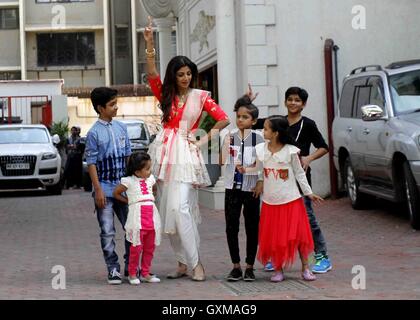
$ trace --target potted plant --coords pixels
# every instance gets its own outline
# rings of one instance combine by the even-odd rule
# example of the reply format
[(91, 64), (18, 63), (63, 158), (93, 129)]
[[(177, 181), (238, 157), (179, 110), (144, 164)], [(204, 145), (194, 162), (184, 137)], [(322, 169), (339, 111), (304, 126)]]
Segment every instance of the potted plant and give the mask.
[[(218, 180), (221, 174), (221, 169), (219, 163), (212, 163), (211, 158), (212, 153), (216, 153), (219, 154), (219, 144), (212, 144), (210, 139), (208, 143), (207, 156), (207, 160), (205, 157), (206, 165), (211, 181), (213, 187)], [(200, 122), (199, 128), (208, 133), (214, 126), (216, 122), (214, 119), (205, 112), (204, 111), (202, 118)]]
[(55, 135), (59, 135), (60, 141), (56, 146), (58, 150), (62, 160), (61, 169), (62, 167), (62, 176), (63, 178), (64, 168), (66, 163), (67, 157), (65, 150), (66, 139), (68, 138), (69, 129), (68, 122), (62, 121), (58, 122), (54, 122), (51, 126), (50, 131), (51, 136)]

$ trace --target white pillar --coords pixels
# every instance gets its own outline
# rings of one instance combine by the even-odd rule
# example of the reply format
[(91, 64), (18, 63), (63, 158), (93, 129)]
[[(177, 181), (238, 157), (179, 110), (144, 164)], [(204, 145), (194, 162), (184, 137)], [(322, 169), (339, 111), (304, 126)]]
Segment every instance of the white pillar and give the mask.
[(137, 23), (137, 6), (136, 4), (137, 0), (131, 0), (131, 15), (132, 15), (131, 19), (132, 23), (131, 27), (132, 31), (132, 50), (133, 72), (133, 84), (137, 84), (139, 83), (138, 66), (138, 44)]
[(224, 1), (215, 1), (216, 5), (216, 18), (217, 50), (218, 76), (219, 102), (220, 105), (228, 115), (232, 123), (235, 123), (235, 116), (233, 112), (233, 108), (238, 96), (237, 73), (235, 25), (235, 13), (234, 0), (226, 0)]
[(175, 24), (175, 18), (171, 17), (165, 18), (157, 18), (153, 20), (157, 27), (157, 30), (159, 34), (159, 46), (160, 68), (160, 74), (162, 79), (164, 79), (166, 68), (169, 62), (173, 58), (172, 39), (172, 29)]
[(20, 39), (20, 49), (21, 71), (21, 77), (22, 81), (27, 79), (27, 75), (26, 44), (26, 36), (25, 27), (26, 23), (25, 14), (26, 11), (25, 6), (25, 0), (19, 0), (19, 9)]
[(103, 8), (104, 30), (104, 46), (105, 74), (105, 85), (110, 87), (111, 83), (111, 60), (110, 39), (110, 33), (109, 12), (109, 0), (103, 0)]
[[(217, 53), (218, 75), (219, 104), (229, 116), (232, 128), (236, 118), (233, 109), (235, 103), (238, 97), (237, 70), (235, 26), (235, 11), (234, 0), (226, 0), (224, 1), (215, 1), (216, 5), (216, 19)], [(224, 192), (224, 167), (222, 167), (221, 175), (214, 188), (219, 192)]]

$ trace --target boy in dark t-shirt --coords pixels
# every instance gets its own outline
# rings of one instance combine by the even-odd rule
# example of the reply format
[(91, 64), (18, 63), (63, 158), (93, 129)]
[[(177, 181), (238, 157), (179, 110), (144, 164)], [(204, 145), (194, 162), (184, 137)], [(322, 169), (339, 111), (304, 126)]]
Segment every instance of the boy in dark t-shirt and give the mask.
[[(290, 87), (285, 94), (285, 105), (288, 110), (289, 131), (291, 135), (295, 140), (298, 146), (301, 150), (300, 154), (302, 165), (306, 174), (309, 183), (312, 187), (310, 162), (320, 158), (328, 153), (328, 146), (318, 129), (315, 122), (301, 114), (306, 105), (308, 98), (308, 94), (306, 90), (298, 87)], [(315, 256), (316, 262), (312, 269), (313, 273), (325, 273), (332, 269), (332, 265), (328, 256), (326, 242), (313, 210), (312, 206), (312, 202), (308, 197), (304, 197), (305, 204), (311, 227), (315, 248)], [(262, 129), (265, 119), (259, 119), (253, 129)], [(317, 149), (310, 154), (311, 143)], [(250, 87), (248, 94), (252, 99), (253, 94)], [(266, 266), (266, 270), (270, 270), (270, 266)]]

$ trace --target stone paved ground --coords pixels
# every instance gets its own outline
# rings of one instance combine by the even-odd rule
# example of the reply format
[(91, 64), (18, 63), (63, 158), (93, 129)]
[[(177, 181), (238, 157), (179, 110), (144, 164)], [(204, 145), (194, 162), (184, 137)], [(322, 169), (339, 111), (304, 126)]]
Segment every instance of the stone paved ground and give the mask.
[[(155, 253), (153, 272), (162, 277), (162, 284), (143, 284), (138, 287), (131, 286), (126, 283), (120, 286), (109, 286), (106, 282), (106, 273), (99, 243), (99, 229), (93, 211), (91, 194), (73, 190), (64, 192), (62, 196), (47, 196), (41, 192), (37, 193), (0, 193), (0, 277), (2, 281), (0, 289), (0, 299), (87, 299), (91, 300), (102, 299), (195, 300), (302, 299), (420, 299), (420, 232), (412, 230), (406, 218), (398, 206), (382, 202), (374, 203), (371, 210), (353, 211), (346, 198), (326, 201), (315, 209), (329, 246), (329, 252), (335, 268), (327, 274), (318, 276), (318, 280), (309, 284), (299, 280), (299, 263), (286, 273), (287, 280), (280, 284), (273, 284), (268, 281), (270, 274), (262, 271), (262, 266), (257, 264), (257, 282), (250, 284), (242, 282), (232, 284), (222, 280), (231, 269), (225, 237), (223, 211), (212, 211), (202, 208), (203, 223), (200, 227), (202, 242), (202, 259), (209, 280), (199, 283), (187, 279), (167, 280), (163, 277), (174, 269), (175, 262), (167, 237)], [(354, 275), (351, 268), (356, 265), (362, 265), (366, 270), (366, 290), (354, 290), (351, 285)], [(57, 265), (65, 266), (66, 273), (66, 290), (56, 290), (52, 288), (53, 273), (52, 268)], [(120, 226), (117, 233), (118, 253), (122, 254), (123, 236)], [(244, 240), (240, 245), (244, 253)], [(242, 228), (241, 239), (245, 238)]]

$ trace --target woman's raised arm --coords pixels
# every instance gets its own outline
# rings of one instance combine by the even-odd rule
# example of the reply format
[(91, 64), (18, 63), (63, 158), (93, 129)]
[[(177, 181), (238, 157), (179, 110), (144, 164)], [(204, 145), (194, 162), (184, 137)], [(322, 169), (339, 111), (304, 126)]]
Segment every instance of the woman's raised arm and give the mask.
[(156, 51), (154, 47), (154, 41), (152, 25), (153, 24), (152, 19), (149, 15), (149, 24), (145, 29), (144, 33), (144, 37), (146, 44), (146, 53), (147, 67), (147, 71), (149, 76), (154, 77), (158, 76), (158, 73), (156, 67), (155, 61)]

